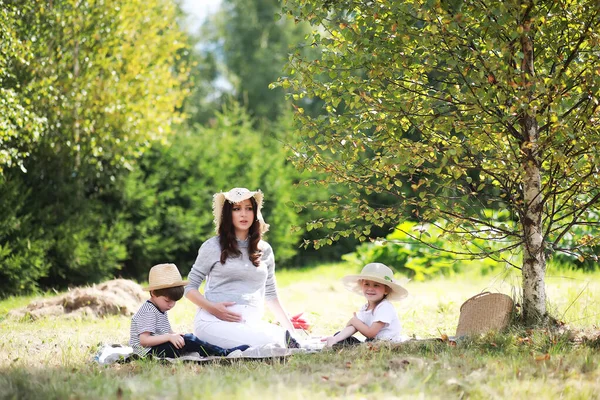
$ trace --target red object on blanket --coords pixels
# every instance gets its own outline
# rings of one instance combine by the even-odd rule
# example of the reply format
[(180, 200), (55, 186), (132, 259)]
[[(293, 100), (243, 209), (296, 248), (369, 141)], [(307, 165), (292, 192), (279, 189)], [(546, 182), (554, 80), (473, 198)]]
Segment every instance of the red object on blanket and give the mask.
[(290, 320), (292, 323), (294, 328), (299, 329), (308, 330), (310, 329), (310, 325), (305, 319), (300, 317), (303, 315), (303, 312), (300, 313), (291, 317)]

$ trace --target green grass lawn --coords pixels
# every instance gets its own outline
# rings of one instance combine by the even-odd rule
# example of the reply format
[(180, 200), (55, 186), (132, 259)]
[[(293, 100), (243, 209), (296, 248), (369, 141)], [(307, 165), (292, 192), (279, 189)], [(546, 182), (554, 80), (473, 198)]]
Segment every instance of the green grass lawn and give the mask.
[[(598, 331), (600, 324), (600, 273), (550, 272), (547, 281), (550, 311), (574, 332), (542, 330), (528, 331), (515, 329), (502, 335), (494, 334), (460, 342), (455, 347), (443, 342), (421, 341), (392, 346), (382, 344), (290, 357), (283, 362), (235, 361), (228, 364), (165, 364), (143, 361), (105, 367), (95, 365), (91, 360), (99, 343), (128, 343), (129, 317), (115, 317), (100, 319), (44, 319), (32, 322), (5, 318), (8, 310), (25, 305), (33, 298), (13, 298), (0, 302), (0, 398), (28, 399), (173, 398), (224, 399), (247, 398), (274, 399), (363, 398), (474, 398), (548, 398), (583, 399), (600, 398), (600, 363)], [(509, 271), (482, 276), (472, 273), (406, 284), (411, 296), (396, 305), (406, 334), (425, 339), (455, 334), (461, 302), (484, 290), (506, 293), (518, 299), (519, 276)], [(345, 290), (338, 279), (345, 274), (359, 272), (343, 264), (310, 269), (278, 272), (280, 298), (290, 315), (303, 311), (313, 325), (312, 336), (324, 336), (339, 330), (362, 303), (362, 298)], [(185, 298), (169, 313), (175, 331), (190, 332), (195, 308)]]

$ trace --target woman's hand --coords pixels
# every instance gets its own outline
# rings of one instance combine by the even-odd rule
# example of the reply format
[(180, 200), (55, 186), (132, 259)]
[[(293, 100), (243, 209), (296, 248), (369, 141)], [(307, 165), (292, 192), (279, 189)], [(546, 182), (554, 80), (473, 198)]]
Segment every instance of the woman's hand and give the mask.
[(276, 319), (283, 328), (291, 333), (293, 333), (295, 329), (286, 311), (285, 311), (278, 298), (273, 298), (266, 301), (267, 305), (274, 315)]
[(198, 306), (221, 320), (229, 322), (242, 322), (242, 315), (229, 310), (228, 308), (236, 303), (234, 302), (227, 302), (213, 303), (209, 301), (196, 289), (191, 289), (185, 295), (188, 299)]
[(242, 322), (242, 315), (238, 313), (229, 310), (228, 307), (229, 307), (235, 304), (235, 302), (222, 302), (218, 303), (212, 303), (212, 306), (210, 310), (206, 310), (218, 318), (224, 321), (231, 322)]

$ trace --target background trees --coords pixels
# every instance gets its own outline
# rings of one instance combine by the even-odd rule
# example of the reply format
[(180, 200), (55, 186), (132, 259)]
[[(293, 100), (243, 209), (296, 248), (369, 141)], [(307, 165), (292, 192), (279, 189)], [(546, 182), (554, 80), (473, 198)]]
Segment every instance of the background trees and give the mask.
[[(357, 242), (354, 238), (345, 238), (332, 246), (320, 247), (317, 252), (311, 245), (318, 237), (318, 232), (306, 229), (306, 222), (317, 224), (332, 211), (321, 208), (301, 207), (309, 202), (329, 199), (330, 192), (343, 195), (345, 188), (310, 187), (298, 184), (304, 179), (320, 179), (319, 175), (309, 171), (296, 170), (288, 165), (289, 149), (283, 150), (293, 140), (292, 106), (284, 99), (284, 89), (270, 87), (284, 69), (288, 56), (294, 49), (305, 56), (315, 51), (304, 40), (310, 29), (307, 23), (291, 20), (281, 16), (281, 3), (277, 0), (254, 0), (250, 1), (224, 0), (220, 11), (205, 22), (192, 53), (200, 66), (195, 72), (204, 71), (203, 75), (197, 75), (191, 100), (186, 100), (187, 120), (201, 140), (211, 142), (216, 140), (215, 136), (205, 136), (213, 130), (198, 129), (193, 123), (199, 123), (206, 126), (213, 126), (219, 118), (211, 118), (214, 112), (234, 101), (246, 110), (263, 145), (268, 144), (262, 151), (268, 154), (273, 153), (280, 161), (274, 163), (274, 167), (281, 165), (282, 169), (277, 173), (288, 185), (282, 198), (277, 190), (272, 206), (293, 208), (297, 223), (289, 224), (290, 219), (277, 221), (277, 225), (288, 223), (280, 233), (297, 241), (294, 245), (286, 238), (279, 243), (289, 243), (289, 247), (274, 250), (279, 254), (294, 254), (294, 258), (278, 257), (279, 265), (292, 266), (309, 264), (315, 261), (338, 259), (343, 254), (353, 250)], [(316, 115), (323, 113), (322, 104), (319, 100), (306, 98), (298, 101), (307, 112)], [(269, 241), (276, 241), (279, 234), (272, 231), (269, 235)], [(206, 97), (206, 89), (211, 86), (210, 95)], [(196, 96), (205, 99), (198, 103)], [(298, 247), (303, 244), (303, 250), (299, 252)], [(242, 142), (237, 146), (246, 146)]]
[(298, 224), (298, 217), (289, 203), (294, 196), (292, 191), (294, 174), (292, 165), (286, 162), (286, 151), (277, 139), (278, 131), (266, 135), (264, 131), (253, 127), (253, 121), (243, 107), (234, 102), (216, 114), (213, 125), (180, 132), (168, 146), (156, 146), (141, 159), (139, 167), (125, 179), (121, 200), (126, 218), (133, 231), (126, 242), (128, 258), (124, 263), (125, 275), (142, 278), (147, 272), (148, 266), (160, 260), (169, 260), (176, 263), (182, 271), (188, 272), (195, 259), (200, 244), (215, 234), (212, 213), (212, 197), (215, 192), (228, 190), (233, 187), (249, 187), (262, 189), (265, 193), (264, 217), (271, 227), (266, 237), (274, 248), (278, 263), (284, 264), (296, 254), (300, 232), (290, 233), (290, 226)]
[[(598, 78), (597, 5), (593, 2), (520, 3), (388, 1), (364, 4), (358, 1), (325, 2), (302, 0), (285, 2), (290, 19), (277, 18), (279, 3), (274, 0), (224, 1), (223, 8), (198, 36), (184, 33), (176, 22), (183, 14), (171, 0), (145, 2), (113, 0), (94, 5), (68, 0), (49, 2), (2, 2), (0, 74), (0, 283), (4, 294), (93, 282), (118, 274), (144, 280), (149, 264), (174, 260), (185, 274), (201, 241), (211, 235), (210, 195), (233, 186), (257, 187), (267, 192), (266, 216), (271, 226), (269, 238), (282, 267), (336, 258), (355, 249), (356, 242), (387, 238), (398, 245), (384, 249), (361, 246), (358, 257), (377, 255), (399, 261), (402, 272), (425, 277), (431, 270), (447, 271), (457, 259), (487, 258), (523, 269), (525, 308), (531, 319), (545, 316), (543, 278), (549, 256), (577, 265), (593, 265), (598, 252), (597, 200)], [(406, 252), (420, 240), (431, 248), (417, 261)], [(291, 53), (288, 73), (273, 91), (268, 88)], [(438, 250), (453, 250), (447, 263), (430, 264)], [(291, 110), (296, 110), (300, 141), (292, 129)], [(292, 105), (283, 99), (284, 89), (291, 89)], [(305, 37), (309, 22), (315, 27), (312, 36)], [(293, 154), (296, 169), (286, 160)]]
[(30, 88), (22, 86), (16, 76), (19, 70), (26, 67), (33, 57), (31, 46), (20, 37), (18, 32), (22, 27), (23, 23), (22, 16), (31, 10), (31, 3), (20, 7), (10, 5), (0, 8), (0, 40), (2, 44), (0, 55), (0, 106), (0, 157), (0, 175), (3, 175), (4, 168), (16, 166), (23, 168), (23, 161), (29, 154), (32, 145), (39, 137), (45, 120), (33, 112), (30, 105), (29, 96)]
[(304, 221), (316, 218), (314, 210), (298, 214), (291, 203), (324, 196), (305, 186), (295, 188), (302, 176), (287, 160), (288, 153), (283, 144), (291, 133), (291, 111), (283, 103), (283, 92), (270, 91), (268, 86), (284, 65), (289, 41), (302, 30), (286, 19), (276, 21), (277, 1), (228, 2), (226, 10), (242, 25), (228, 21), (212, 25), (222, 36), (187, 35), (178, 24), (178, 18), (185, 16), (171, 0), (133, 1), (111, 0), (100, 4), (63, 0), (48, 3), (36, 2), (23, 6), (12, 1), (0, 3), (2, 43), (0, 59), (1, 104), (0, 113), (0, 287), (2, 295), (91, 283), (119, 275), (145, 281), (149, 266), (159, 262), (176, 262), (185, 275), (201, 242), (213, 234), (211, 211), (212, 193), (238, 185), (261, 189), (266, 193), (265, 215), (271, 226), (268, 239), (274, 248), (279, 266), (295, 264)]
[(130, 229), (119, 223), (123, 213), (110, 202), (114, 195), (117, 178), (133, 168), (135, 161), (153, 141), (164, 140), (180, 117), (176, 110), (187, 90), (179, 85), (187, 74), (185, 65), (178, 66), (177, 61), (185, 36), (177, 27), (175, 18), (176, 8), (171, 1), (107, 1), (100, 4), (63, 0), (48, 3), (40, 1), (23, 6), (19, 1), (2, 3), (3, 31), (9, 51), (2, 53), (2, 154), (11, 156), (3, 165), (10, 167), (16, 164), (19, 168), (6, 168), (0, 186), (2, 212), (0, 216), (0, 271), (1, 285), (5, 295), (33, 289), (39, 285), (58, 286), (91, 282), (114, 275), (127, 255), (123, 242)]
[(251, 1), (233, 0), (224, 0), (219, 14), (208, 24), (212, 37), (210, 42), (218, 57), (222, 57), (223, 65), (222, 72), (224, 77), (231, 86), (231, 93), (238, 102), (246, 107), (250, 113), (257, 121), (261, 119), (273, 121), (289, 112), (290, 104), (285, 102), (283, 89), (270, 90), (269, 86), (271, 82), (275, 81), (283, 69), (291, 48), (298, 45), (309, 31), (307, 24), (296, 24), (290, 20), (278, 17), (281, 11), (279, 0), (255, 0)]
[[(311, 42), (322, 50), (318, 58), (307, 58), (295, 53), (289, 64), (290, 77), (281, 77), (280, 86), (289, 87), (296, 98), (312, 97), (324, 100), (328, 114), (314, 118), (298, 106), (296, 114), (301, 141), (296, 145), (296, 164), (328, 174), (325, 183), (338, 183), (352, 188), (348, 201), (337, 204), (338, 216), (320, 226), (331, 229), (322, 242), (351, 234), (366, 240), (372, 227), (410, 219), (421, 222), (420, 228), (406, 233), (428, 243), (426, 224), (435, 224), (444, 238), (462, 243), (464, 258), (493, 257), (523, 270), (524, 317), (531, 322), (546, 317), (544, 281), (547, 257), (559, 251), (582, 259), (593, 254), (598, 241), (599, 160), (596, 150), (600, 140), (598, 103), (600, 92), (600, 74), (595, 61), (600, 54), (598, 30), (600, 7), (596, 2), (514, 2), (379, 1), (371, 4), (360, 1), (325, 2), (310, 0), (286, 1), (286, 11), (296, 19), (308, 21), (315, 27)], [(365, 223), (358, 228), (332, 229), (340, 221), (350, 222), (359, 219)], [(387, 204), (370, 200), (370, 193), (381, 193), (390, 200)], [(511, 218), (497, 218), (506, 210)], [(314, 79), (325, 74), (331, 81)]]

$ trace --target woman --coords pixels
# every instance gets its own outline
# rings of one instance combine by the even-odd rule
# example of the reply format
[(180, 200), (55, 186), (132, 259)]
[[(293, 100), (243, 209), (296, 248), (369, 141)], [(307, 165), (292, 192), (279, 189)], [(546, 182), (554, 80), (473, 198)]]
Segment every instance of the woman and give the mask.
[[(253, 191), (243, 188), (234, 188), (229, 191), (215, 194), (213, 201), (213, 210), (217, 236), (210, 238), (200, 246), (197, 258), (188, 277), (189, 282), (185, 289), (185, 296), (199, 307), (194, 322), (194, 333), (200, 339), (220, 347), (229, 348), (241, 345), (260, 346), (273, 343), (289, 347), (298, 347), (298, 343), (292, 338), (289, 332), (293, 332), (293, 326), (278, 299), (274, 272), (275, 266), (273, 251), (270, 245), (262, 239), (262, 234), (268, 230), (268, 225), (264, 222), (261, 212), (263, 197), (261, 190)], [(265, 301), (281, 325), (281, 327), (262, 321)], [(204, 295), (199, 292), (199, 286), (206, 279)]]

